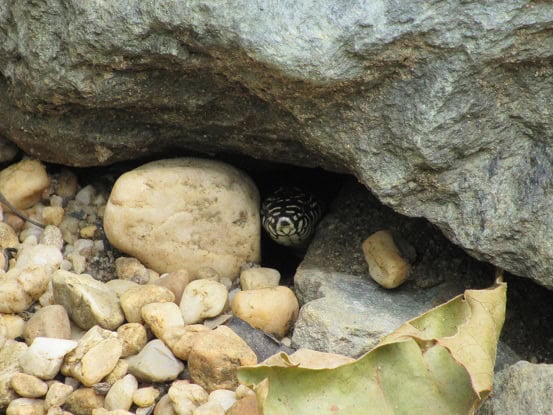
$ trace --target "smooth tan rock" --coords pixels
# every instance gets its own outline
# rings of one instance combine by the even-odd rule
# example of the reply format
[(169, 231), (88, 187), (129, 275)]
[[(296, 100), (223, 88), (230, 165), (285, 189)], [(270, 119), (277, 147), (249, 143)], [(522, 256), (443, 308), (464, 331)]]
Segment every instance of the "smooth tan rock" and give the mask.
[(125, 257), (120, 257), (115, 260), (115, 264), (116, 274), (119, 279), (124, 280), (129, 280), (134, 282), (138, 284), (147, 284), (149, 281), (149, 273), (146, 267), (139, 261), (135, 258)]
[(136, 283), (131, 281), (116, 279), (109, 281), (105, 283), (105, 285), (108, 289), (116, 294), (118, 298), (125, 292), (131, 288), (137, 287), (139, 285)]
[(233, 314), (247, 322), (254, 327), (280, 338), (285, 336), (297, 318), (299, 311), (299, 304), (297, 299), (293, 292), (289, 288), (283, 286), (238, 292), (234, 297), (232, 303), (232, 308)]
[(262, 267), (254, 267), (242, 271), (240, 275), (240, 285), (243, 290), (253, 290), (258, 289), (275, 287), (279, 285), (280, 277), (280, 273), (277, 269)]
[(0, 222), (0, 249), (13, 248), (17, 248), (19, 245), (19, 239), (15, 231), (11, 226), (4, 222)]
[(63, 207), (59, 206), (45, 206), (42, 212), (42, 216), (44, 224), (48, 225), (52, 225), (59, 226), (63, 219), (65, 211), (64, 211)]
[(156, 405), (154, 409), (154, 415), (177, 415), (177, 414), (174, 409), (168, 394), (165, 394), (167, 395), (162, 396)]
[(52, 246), (56, 248), (57, 250), (62, 251), (64, 244), (63, 237), (61, 231), (57, 226), (51, 225), (47, 225), (40, 237), (39, 241), (41, 245)]
[(156, 337), (165, 341), (166, 334), (170, 334), (172, 330), (184, 327), (184, 320), (183, 320), (180, 308), (173, 302), (167, 302), (163, 303), (153, 303), (143, 306), (141, 312), (143, 319), (150, 328)]
[(79, 234), (80, 238), (89, 239), (93, 239), (98, 233), (98, 229), (96, 225), (89, 225), (80, 229)]
[(23, 373), (15, 373), (11, 380), (11, 385), (15, 392), (20, 396), (26, 398), (40, 398), (45, 396), (48, 390), (48, 387), (46, 383), (37, 377)]
[[(10, 166), (0, 172), (0, 191), (13, 206), (18, 209), (26, 209), (31, 207), (41, 200), (43, 191), (49, 186), (50, 180), (46, 172), (44, 165), (37, 160), (27, 159)], [(9, 207), (3, 206), (4, 210), (9, 211)]]
[(162, 286), (171, 290), (175, 296), (175, 303), (180, 304), (181, 298), (184, 290), (188, 283), (193, 280), (192, 276), (188, 271), (184, 270), (180, 270), (172, 272), (163, 275), (158, 279), (154, 283), (154, 284)]
[(197, 407), (192, 413), (192, 415), (225, 415), (225, 409), (218, 402), (214, 402), (208, 401), (208, 402)]
[(65, 405), (68, 411), (69, 411), (75, 415), (90, 415), (95, 408), (103, 408), (104, 404), (104, 396), (98, 394), (91, 388), (80, 388), (71, 393), (67, 399)]
[(228, 292), (226, 287), (219, 282), (212, 280), (201, 279), (190, 282), (185, 288), (180, 303), (180, 307), (185, 324), (196, 324), (204, 319), (214, 317), (220, 314), (228, 304)]
[(124, 324), (117, 329), (117, 333), (123, 347), (121, 357), (127, 357), (133, 355), (137, 353), (146, 345), (147, 341), (147, 333), (145, 328), (142, 324), (138, 323), (128, 323)]
[(42, 415), (46, 412), (44, 408), (44, 401), (40, 399), (21, 398), (11, 401), (6, 411), (6, 415)]
[(257, 398), (254, 394), (253, 396), (248, 396), (238, 400), (227, 412), (226, 415), (260, 415), (258, 408)]
[(47, 410), (52, 407), (61, 406), (65, 403), (66, 400), (73, 391), (73, 388), (69, 385), (57, 381), (53, 381), (50, 385), (47, 393), (45, 399), (44, 405)]
[(219, 404), (225, 411), (229, 409), (237, 400), (235, 391), (228, 390), (222, 389), (217, 390), (213, 391), (209, 394), (208, 402), (215, 402)]
[(12, 269), (0, 277), (0, 313), (16, 313), (23, 312), (47, 290), (49, 281), (49, 277), (44, 267), (35, 265), (24, 269), (16, 268)]
[(39, 266), (43, 268), (49, 277), (54, 271), (58, 269), (63, 260), (63, 256), (59, 248), (51, 245), (39, 244), (32, 246), (28, 246), (24, 244), (18, 253), (15, 269), (24, 269), (32, 267)]
[(7, 338), (12, 339), (22, 336), (25, 326), (25, 322), (21, 316), (12, 314), (0, 314), (0, 325), (4, 326), (6, 330), (6, 334)]
[(0, 413), (5, 410), (9, 403), (17, 397), (11, 386), (11, 379), (14, 374), (21, 371), (19, 360), (28, 348), (25, 343), (15, 341), (8, 339), (0, 349)]
[(145, 285), (139, 285), (124, 292), (120, 297), (120, 303), (125, 315), (127, 322), (144, 323), (141, 314), (141, 310), (144, 305), (152, 303), (174, 302), (174, 294), (167, 288), (152, 284), (147, 284)]
[(19, 358), (19, 363), (23, 371), (28, 374), (33, 375), (42, 379), (47, 380), (53, 379), (59, 371), (65, 355), (77, 347), (77, 342), (71, 340), (40, 337), (36, 337), (31, 345)]
[(238, 382), (236, 378), (236, 372), (239, 367), (253, 365), (257, 363), (257, 358), (255, 354), (247, 344), (236, 333), (226, 326), (221, 326), (216, 329), (209, 332), (199, 337), (194, 344), (188, 360), (188, 367), (191, 378), (193, 382), (198, 384), (210, 392), (217, 389), (234, 389), (238, 386)]
[(133, 401), (133, 395), (138, 388), (138, 383), (136, 379), (133, 375), (128, 374), (121, 379), (114, 383), (106, 395), (105, 400), (104, 407), (109, 410), (121, 409), (128, 410), (131, 408)]
[(81, 329), (87, 330), (96, 325), (98, 325), (109, 330), (114, 330), (122, 324), (125, 318), (116, 294), (110, 290), (101, 282), (96, 280), (91, 276), (87, 274), (76, 274), (63, 270), (59, 270), (53, 273), (53, 279), (54, 297), (57, 303), (63, 306), (68, 312), (72, 321), (76, 323)]
[(133, 394), (133, 401), (135, 405), (142, 408), (146, 408), (151, 406), (155, 404), (156, 400), (159, 396), (160, 393), (159, 390), (151, 386), (146, 386), (148, 387), (143, 387), (136, 390)]
[(104, 226), (107, 237), (116, 248), (140, 260), (144, 265), (161, 273), (186, 269), (194, 274), (199, 268), (207, 266), (212, 267), (223, 276), (234, 279), (239, 275), (241, 265), (246, 262), (260, 262), (260, 228), (258, 191), (250, 178), (232, 166), (217, 161), (194, 158), (182, 158), (152, 162), (125, 174), (119, 178), (115, 184), (105, 209)]
[(411, 268), (409, 263), (402, 255), (395, 243), (391, 232), (384, 230), (373, 234), (363, 242), (362, 247), (364, 255), (369, 267), (369, 272), (372, 278), (380, 285), (385, 288), (396, 288), (407, 280)]
[(89, 330), (79, 341), (76, 349), (71, 352), (66, 356), (61, 370), (64, 375), (73, 377), (77, 379), (86, 386), (92, 386), (110, 373), (115, 367), (122, 353), (122, 345), (116, 333), (95, 326)]
[[(169, 398), (175, 408), (181, 407), (183, 401), (190, 401), (195, 407), (207, 402), (210, 395), (199, 385), (193, 384), (186, 380), (179, 380), (174, 382), (173, 382), (168, 391)], [(177, 413), (181, 412), (177, 408)]]
[(23, 333), (23, 336), (27, 344), (31, 344), (36, 337), (46, 337), (64, 339), (71, 339), (71, 330), (69, 317), (64, 307), (60, 305), (49, 305), (40, 309), (26, 322)]
[(194, 344), (197, 339), (204, 334), (210, 331), (210, 329), (202, 324), (196, 324), (180, 327), (174, 327), (163, 332), (163, 340), (168, 346), (176, 357), (183, 360), (187, 360)]
[(184, 370), (184, 364), (174, 357), (170, 349), (158, 338), (149, 342), (137, 355), (126, 358), (129, 365), (129, 372), (141, 380), (155, 382), (163, 382), (173, 380)]
[(128, 363), (126, 359), (119, 359), (114, 368), (103, 380), (110, 385), (112, 385), (116, 382), (121, 379), (128, 374)]

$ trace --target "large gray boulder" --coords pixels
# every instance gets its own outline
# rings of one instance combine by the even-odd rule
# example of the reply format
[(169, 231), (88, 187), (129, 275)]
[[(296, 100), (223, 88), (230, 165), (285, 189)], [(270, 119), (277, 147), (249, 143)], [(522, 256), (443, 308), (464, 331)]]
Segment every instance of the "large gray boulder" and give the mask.
[(230, 2), (153, 0), (90, 2), (78, 0), (46, 0), (39, 2), (0, 0), (0, 134), (43, 160), (78, 166), (97, 165), (176, 149), (240, 153), (259, 158), (353, 173), (387, 205), (406, 215), (427, 217), (451, 239), (475, 256), (553, 288), (552, 150), (553, 58), (553, 6), (548, 2), (502, 0), (482, 2), (426, 1), (241, 1)]

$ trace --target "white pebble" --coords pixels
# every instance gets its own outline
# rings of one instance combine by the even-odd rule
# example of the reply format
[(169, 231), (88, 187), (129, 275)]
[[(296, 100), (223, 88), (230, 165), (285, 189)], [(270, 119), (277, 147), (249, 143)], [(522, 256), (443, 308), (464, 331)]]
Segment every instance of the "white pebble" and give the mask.
[(86, 206), (91, 204), (96, 194), (96, 192), (95, 188), (91, 185), (87, 185), (79, 191), (77, 193), (75, 196), (75, 200), (81, 204)]
[(142, 349), (140, 353), (127, 359), (129, 366), (129, 373), (135, 375), (138, 379), (155, 382), (163, 382), (176, 379), (179, 374), (184, 370), (184, 366), (182, 362), (175, 358), (170, 349), (159, 339), (156, 339), (151, 341)]
[(105, 397), (105, 402), (104, 407), (109, 410), (121, 409), (125, 410), (129, 410), (133, 402), (133, 395), (138, 388), (138, 383), (136, 379), (133, 375), (128, 374), (114, 383)]
[(77, 239), (73, 244), (74, 250), (81, 255), (85, 257), (91, 257), (93, 253), (94, 247), (94, 243), (92, 240), (88, 239)]
[(19, 399), (15, 399), (10, 402), (6, 410), (6, 415), (44, 415), (44, 401), (40, 399), (20, 398)]
[(210, 401), (200, 406), (193, 410), (192, 415), (225, 415), (225, 409), (217, 402), (212, 402)]
[(222, 389), (218, 389), (210, 393), (208, 401), (217, 403), (224, 408), (224, 411), (228, 410), (237, 400), (235, 392), (230, 390)]
[(72, 393), (74, 389), (72, 386), (64, 384), (57, 381), (51, 383), (45, 398), (45, 408), (48, 409), (54, 406), (60, 406), (64, 404), (68, 396)]
[(228, 291), (224, 285), (216, 281), (203, 279), (205, 280), (196, 280), (189, 283), (185, 288), (181, 299), (180, 306), (185, 324), (194, 324), (206, 318), (214, 317), (220, 314), (228, 303)]
[(53, 379), (57, 374), (62, 364), (65, 355), (77, 347), (77, 342), (72, 340), (50, 338), (40, 337), (36, 337), (31, 345), (20, 357), (19, 361), (23, 371), (28, 374), (33, 375), (41, 379), (48, 380)]
[(250, 290), (275, 287), (279, 285), (280, 277), (280, 273), (277, 269), (262, 267), (254, 267), (242, 271), (240, 275), (240, 285), (243, 290)]

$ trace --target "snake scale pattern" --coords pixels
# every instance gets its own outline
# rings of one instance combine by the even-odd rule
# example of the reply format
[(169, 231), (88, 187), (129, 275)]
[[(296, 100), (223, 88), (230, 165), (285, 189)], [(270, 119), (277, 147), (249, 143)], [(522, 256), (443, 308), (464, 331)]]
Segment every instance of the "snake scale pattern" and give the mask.
[(317, 224), (321, 218), (323, 211), (322, 204), (312, 193), (296, 187), (284, 187), (278, 189), (263, 200), (261, 208), (261, 213), (262, 225), (272, 240), (281, 245), (296, 248), (305, 248), (314, 233)]

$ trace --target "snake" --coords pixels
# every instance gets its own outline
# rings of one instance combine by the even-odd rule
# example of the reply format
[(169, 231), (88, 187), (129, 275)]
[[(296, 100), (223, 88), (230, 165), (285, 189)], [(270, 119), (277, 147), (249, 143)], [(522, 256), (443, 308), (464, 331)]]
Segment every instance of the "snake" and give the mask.
[(306, 247), (314, 233), (316, 226), (322, 217), (323, 211), (322, 203), (310, 192), (298, 187), (280, 187), (264, 199), (261, 206), (261, 220), (263, 228), (271, 239), (278, 244), (289, 247), (302, 249)]

